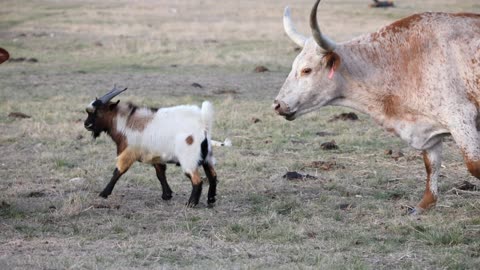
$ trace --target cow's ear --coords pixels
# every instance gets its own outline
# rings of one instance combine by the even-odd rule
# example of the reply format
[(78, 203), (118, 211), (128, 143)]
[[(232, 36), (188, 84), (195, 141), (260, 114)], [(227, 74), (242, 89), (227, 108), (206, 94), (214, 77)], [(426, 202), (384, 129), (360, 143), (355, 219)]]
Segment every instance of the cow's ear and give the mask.
[(337, 53), (333, 52), (326, 52), (323, 57), (326, 64), (326, 68), (330, 69), (337, 70), (340, 65), (341, 61), (340, 57)]

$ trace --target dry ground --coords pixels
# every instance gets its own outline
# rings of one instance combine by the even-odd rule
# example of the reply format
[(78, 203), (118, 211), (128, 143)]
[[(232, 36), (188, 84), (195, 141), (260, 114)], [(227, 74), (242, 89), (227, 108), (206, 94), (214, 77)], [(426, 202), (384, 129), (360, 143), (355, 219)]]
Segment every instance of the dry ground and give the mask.
[[(0, 12), (0, 46), (10, 51), (12, 57), (36, 58), (38, 62), (7, 62), (0, 67), (0, 269), (66, 269), (189, 268), (364, 269), (475, 269), (480, 265), (480, 204), (478, 192), (455, 192), (454, 187), (465, 180), (480, 186), (480, 182), (468, 175), (455, 144), (447, 139), (440, 187), (441, 197), (438, 207), (420, 217), (407, 217), (405, 206), (415, 204), (422, 196), (425, 174), (421, 156), (398, 139), (383, 132), (364, 114), (355, 122), (327, 122), (333, 115), (349, 110), (325, 108), (293, 122), (287, 122), (273, 114), (270, 105), (288, 72), (295, 54), (294, 46), (283, 33), (281, 19), (284, 5), (290, 4), (299, 29), (308, 34), (307, 21), (311, 0), (220, 1), (214, 0), (188, 1), (53, 1), (2, 1)], [(171, 166), (166, 174), (175, 193), (172, 201), (161, 201), (160, 186), (150, 165), (137, 164), (119, 182), (108, 201), (97, 197), (113, 172), (115, 149), (113, 143), (104, 136), (94, 142), (83, 126), (85, 104), (110, 89), (114, 83), (130, 87), (119, 99), (149, 106), (164, 106), (187, 103), (199, 104), (206, 99), (213, 101), (217, 111), (215, 139), (231, 138), (235, 147), (215, 149), (219, 179), (218, 202), (214, 208), (206, 208), (205, 190), (201, 205), (193, 209), (184, 208), (191, 186), (178, 168)], [(395, 9), (370, 9), (367, 1), (324, 0), (319, 14), (324, 31), (339, 41), (370, 31), (411, 13), (428, 10), (480, 12), (479, 1), (398, 1)], [(288, 171), (297, 171), (314, 175), (316, 179), (289, 181), (281, 177)], [(325, 171), (308, 165), (315, 161), (336, 162), (337, 166)], [(334, 139), (339, 146), (337, 150), (321, 151), (320, 144)], [(385, 153), (386, 149), (401, 150), (405, 155), (395, 160)], [(11, 118), (7, 114), (18, 111), (31, 115), (28, 119)], [(256, 65), (266, 65), (271, 71), (263, 73), (252, 72)], [(333, 133), (322, 138), (317, 132)], [(191, 87), (194, 82), (201, 84), (203, 88)], [(261, 121), (253, 124), (253, 116)]]

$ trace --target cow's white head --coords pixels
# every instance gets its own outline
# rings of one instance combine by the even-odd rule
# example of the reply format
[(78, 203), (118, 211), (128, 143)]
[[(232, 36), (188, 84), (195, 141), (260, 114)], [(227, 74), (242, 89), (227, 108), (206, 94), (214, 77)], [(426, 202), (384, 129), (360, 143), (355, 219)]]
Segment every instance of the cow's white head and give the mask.
[(299, 116), (315, 110), (325, 105), (329, 102), (338, 97), (341, 84), (341, 79), (336, 72), (340, 65), (340, 57), (334, 51), (337, 44), (321, 33), (317, 21), (316, 13), (320, 0), (317, 0), (312, 9), (310, 16), (310, 25), (312, 32), (312, 38), (307, 38), (297, 32), (291, 20), (289, 8), (286, 6), (283, 20), (285, 32), (293, 41), (303, 49), (293, 62), (292, 69), (274, 102), (273, 107), (278, 114), (283, 116), (288, 120), (293, 120)]

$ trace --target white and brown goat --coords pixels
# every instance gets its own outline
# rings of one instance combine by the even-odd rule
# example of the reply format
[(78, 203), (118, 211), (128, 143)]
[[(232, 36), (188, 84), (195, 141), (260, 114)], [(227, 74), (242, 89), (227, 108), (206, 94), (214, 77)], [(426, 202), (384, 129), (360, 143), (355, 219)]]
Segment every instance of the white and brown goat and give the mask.
[(162, 199), (169, 200), (172, 196), (172, 191), (167, 182), (165, 174), (167, 163), (179, 164), (192, 184), (192, 192), (188, 202), (188, 206), (194, 206), (198, 204), (202, 189), (202, 182), (199, 172), (199, 167), (202, 166), (209, 181), (208, 204), (214, 204), (216, 194), (217, 176), (213, 166), (214, 162), (211, 149), (211, 132), (214, 114), (212, 104), (207, 101), (203, 102), (202, 107), (185, 105), (159, 109), (145, 108), (138, 107), (130, 103), (125, 104), (109, 101), (114, 97), (127, 89), (120, 90), (115, 88), (102, 97), (91, 102), (86, 109), (88, 116), (84, 123), (86, 129), (92, 132), (93, 137), (97, 138), (103, 132), (107, 133), (117, 145), (117, 158), (116, 167), (109, 183), (100, 194), (101, 197), (107, 198), (111, 193), (117, 181), (130, 167), (136, 161), (152, 164), (162, 187)]

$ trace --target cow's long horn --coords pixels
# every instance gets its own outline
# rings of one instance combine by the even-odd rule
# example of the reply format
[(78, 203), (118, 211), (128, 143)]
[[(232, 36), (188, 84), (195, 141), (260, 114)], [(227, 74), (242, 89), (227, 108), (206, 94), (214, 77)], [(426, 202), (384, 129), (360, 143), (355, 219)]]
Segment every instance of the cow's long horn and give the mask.
[(307, 38), (298, 32), (295, 27), (291, 19), (290, 14), (290, 8), (287, 6), (284, 11), (283, 21), (284, 29), (289, 38), (295, 43), (299, 46), (303, 48), (304, 45)]
[(313, 7), (312, 8), (310, 16), (310, 25), (313, 37), (316, 42), (320, 47), (329, 52), (333, 51), (336, 47), (336, 43), (328, 38), (328, 37), (322, 34), (318, 25), (317, 16), (317, 10), (320, 0), (317, 0)]
[(110, 100), (124, 91), (128, 89), (126, 88), (125, 88), (122, 90), (116, 88), (116, 85), (114, 85), (114, 88), (106, 94), (99, 99), (103, 104), (105, 104), (109, 102)]

